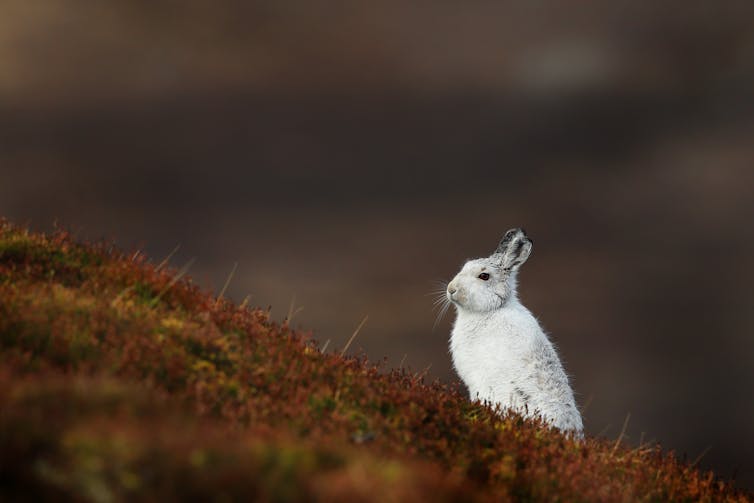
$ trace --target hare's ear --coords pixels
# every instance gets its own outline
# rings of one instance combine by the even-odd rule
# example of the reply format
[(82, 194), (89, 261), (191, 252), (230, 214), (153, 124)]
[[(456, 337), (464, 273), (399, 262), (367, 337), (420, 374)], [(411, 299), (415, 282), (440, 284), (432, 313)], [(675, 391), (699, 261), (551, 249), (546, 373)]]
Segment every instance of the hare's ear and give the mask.
[(522, 228), (515, 228), (507, 231), (501, 240), (497, 248), (491, 257), (498, 262), (503, 269), (508, 270), (514, 270), (521, 266), (527, 259), (530, 255), (533, 243)]

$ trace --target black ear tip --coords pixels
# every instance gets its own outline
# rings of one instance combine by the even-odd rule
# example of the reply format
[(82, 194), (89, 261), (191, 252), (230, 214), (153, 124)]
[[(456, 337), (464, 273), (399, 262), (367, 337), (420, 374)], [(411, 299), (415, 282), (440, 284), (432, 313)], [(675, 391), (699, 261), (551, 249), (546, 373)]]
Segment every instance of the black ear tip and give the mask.
[(526, 239), (528, 239), (525, 229), (521, 227), (516, 227), (518, 228), (513, 228), (506, 231), (502, 240), (503, 242), (507, 242), (511, 240), (515, 237), (520, 237)]
[(518, 227), (507, 230), (500, 242), (496, 250), (496, 253), (504, 253), (513, 242), (517, 242), (521, 246), (527, 242), (532, 243), (531, 239), (527, 237), (525, 230), (522, 228)]

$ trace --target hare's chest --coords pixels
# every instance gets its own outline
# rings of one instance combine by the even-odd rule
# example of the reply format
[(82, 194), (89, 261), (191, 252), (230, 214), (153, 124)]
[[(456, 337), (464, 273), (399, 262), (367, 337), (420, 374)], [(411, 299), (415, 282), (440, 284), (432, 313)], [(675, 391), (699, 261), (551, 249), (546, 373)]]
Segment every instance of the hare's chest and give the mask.
[(516, 369), (520, 367), (517, 348), (499, 336), (479, 337), (478, 332), (476, 337), (466, 337), (462, 327), (458, 327), (454, 332), (451, 338), (451, 352), (454, 366), (457, 372), (469, 390), (471, 397), (497, 401), (501, 401), (500, 397), (509, 395), (506, 390), (512, 388), (518, 373)]

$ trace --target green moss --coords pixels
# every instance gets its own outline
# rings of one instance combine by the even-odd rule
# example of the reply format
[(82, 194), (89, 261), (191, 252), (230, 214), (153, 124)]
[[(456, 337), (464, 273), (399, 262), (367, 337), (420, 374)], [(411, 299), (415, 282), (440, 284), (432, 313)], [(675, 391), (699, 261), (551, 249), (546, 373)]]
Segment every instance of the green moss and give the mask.
[(310, 396), (308, 400), (308, 404), (312, 414), (319, 418), (334, 411), (337, 406), (336, 400), (332, 396), (327, 395), (323, 396)]
[(0, 241), (0, 260), (6, 262), (22, 262), (28, 257), (33, 257), (36, 253), (39, 247), (35, 246), (31, 240), (26, 236), (15, 234), (6, 234)]
[(152, 286), (146, 283), (137, 281), (129, 287), (133, 292), (137, 300), (143, 304), (151, 306), (154, 301), (157, 297), (158, 293), (154, 291)]

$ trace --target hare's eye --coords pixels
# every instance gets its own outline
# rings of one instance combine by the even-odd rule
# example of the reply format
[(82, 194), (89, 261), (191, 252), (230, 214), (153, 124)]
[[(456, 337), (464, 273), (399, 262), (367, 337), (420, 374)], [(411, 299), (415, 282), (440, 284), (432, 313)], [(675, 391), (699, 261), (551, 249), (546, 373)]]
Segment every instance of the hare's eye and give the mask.
[(485, 281), (489, 280), (490, 276), (488, 273), (484, 272), (480, 274), (479, 274), (478, 278), (483, 280)]

